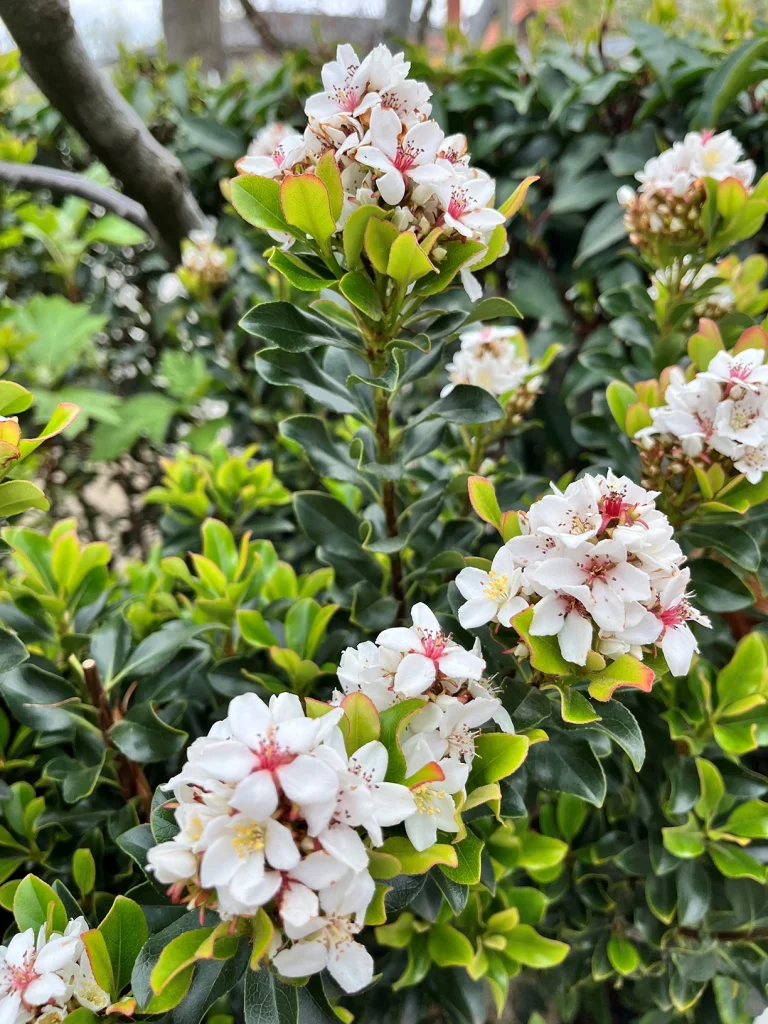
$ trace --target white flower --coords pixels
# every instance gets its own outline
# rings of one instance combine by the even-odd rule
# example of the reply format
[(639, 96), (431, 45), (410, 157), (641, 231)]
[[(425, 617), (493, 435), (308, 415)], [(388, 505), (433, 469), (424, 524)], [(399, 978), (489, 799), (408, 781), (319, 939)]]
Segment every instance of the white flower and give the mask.
[(548, 593), (535, 606), (530, 632), (533, 636), (557, 635), (560, 650), (564, 658), (568, 661), (581, 666), (585, 665), (588, 654), (592, 646), (593, 623), (583, 604), (574, 597), (566, 594)]
[(369, 952), (353, 938), (362, 930), (364, 911), (373, 895), (373, 881), (365, 871), (357, 876), (349, 876), (339, 881), (333, 889), (324, 890), (320, 897), (323, 914), (301, 928), (286, 929), (290, 938), (297, 939), (290, 948), (281, 950), (273, 959), (274, 967), (285, 977), (305, 977), (326, 969), (345, 992), (357, 992), (372, 982), (374, 965)]
[(290, 170), (305, 159), (306, 149), (304, 138), (289, 126), (278, 122), (261, 129), (249, 146), (247, 155), (238, 160), (235, 165), (240, 174), (251, 174), (269, 178), (273, 178), (285, 170)]
[(481, 657), (467, 651), (444, 634), (437, 619), (426, 605), (419, 603), (412, 608), (413, 627), (396, 627), (385, 630), (377, 637), (376, 644), (404, 655), (395, 673), (394, 689), (410, 696), (417, 696), (427, 690), (442, 676), (452, 679), (480, 679), (485, 667), (485, 662)]
[(765, 352), (761, 349), (746, 349), (736, 354), (720, 351), (712, 359), (706, 371), (702, 371), (697, 377), (725, 384), (728, 389), (727, 397), (740, 399), (746, 391), (756, 391), (764, 387), (768, 382), (768, 365), (764, 365)]
[(364, 826), (376, 847), (383, 842), (382, 827), (399, 824), (415, 811), (414, 797), (405, 786), (384, 782), (388, 763), (387, 749), (378, 741), (372, 741), (360, 747), (350, 756), (347, 770), (341, 776), (335, 818), (352, 826)]
[(737, 448), (734, 454), (734, 466), (740, 473), (744, 473), (749, 483), (756, 484), (760, 482), (764, 473), (768, 472), (768, 438), (756, 446), (742, 445)]
[(461, 181), (454, 176), (452, 180), (435, 184), (435, 190), (440, 207), (444, 212), (444, 223), (465, 237), (473, 237), (491, 232), (496, 226), (504, 223), (504, 215), (488, 206), (493, 201), (495, 186), (493, 180), (485, 177), (479, 177), (473, 180)]
[(376, 180), (376, 186), (386, 204), (397, 205), (403, 200), (408, 182), (421, 183), (432, 183), (446, 177), (449, 172), (435, 164), (436, 154), (445, 136), (435, 121), (419, 122), (409, 129), (401, 140), (402, 124), (394, 110), (375, 106), (371, 114), (369, 134), (365, 138), (369, 141), (357, 149), (357, 159), (362, 163), (382, 173)]
[[(416, 805), (416, 813), (405, 820), (406, 833), (414, 848), (420, 851), (428, 848), (437, 842), (437, 830), (454, 833), (459, 831), (455, 806), (452, 795), (463, 790), (468, 776), (469, 766), (450, 757), (444, 759), (434, 766), (438, 777), (433, 781), (424, 781), (413, 787), (412, 791)], [(408, 762), (407, 769), (411, 775), (431, 760), (431, 751), (426, 749), (426, 760), (419, 750)]]
[[(236, 899), (246, 904), (265, 902), (262, 898), (266, 867), (287, 871), (296, 866), (301, 857), (291, 832), (285, 825), (270, 817), (261, 823), (241, 813), (225, 817), (218, 817), (206, 829), (208, 846), (202, 856), (200, 878), (201, 886), (207, 889), (227, 885)], [(266, 873), (266, 886), (269, 891), (274, 883)], [(280, 880), (279, 874), (276, 881), (279, 888)]]
[(324, 119), (340, 113), (358, 116), (368, 110), (378, 102), (378, 96), (374, 93), (368, 93), (370, 74), (371, 54), (361, 63), (354, 50), (349, 44), (337, 46), (337, 60), (324, 65), (321, 74), (324, 91), (310, 96), (305, 105), (305, 111), (308, 117)]
[(746, 186), (750, 185), (754, 177), (755, 165), (751, 160), (742, 161), (743, 148), (728, 130), (717, 134), (707, 130), (707, 132), (691, 132), (686, 135), (683, 144), (691, 156), (691, 172), (698, 177), (709, 177), (719, 181), (729, 177), (735, 177)]
[(464, 568), (456, 579), (456, 585), (466, 602), (459, 610), (458, 617), (462, 627), (469, 629), (476, 628), (488, 622), (496, 621), (505, 626), (509, 627), (514, 616), (528, 607), (528, 603), (519, 593), (523, 584), (523, 569), (515, 566), (513, 558), (508, 549), (502, 547), (494, 557), (490, 570), (486, 571), (471, 567)]
[(688, 621), (694, 621), (708, 628), (711, 624), (707, 617), (696, 611), (688, 601), (686, 591), (690, 576), (689, 569), (683, 569), (665, 583), (659, 594), (657, 606), (652, 610), (661, 623), (660, 644), (665, 658), (672, 674), (678, 676), (687, 674), (693, 654), (698, 651), (698, 645), (688, 625)]
[(518, 328), (481, 326), (464, 332), (460, 336), (461, 347), (446, 368), (452, 382), (441, 390), (441, 395), (448, 394), (456, 384), (463, 383), (481, 387), (498, 397), (528, 385), (536, 376), (538, 368), (530, 363), (525, 355), (525, 340)]

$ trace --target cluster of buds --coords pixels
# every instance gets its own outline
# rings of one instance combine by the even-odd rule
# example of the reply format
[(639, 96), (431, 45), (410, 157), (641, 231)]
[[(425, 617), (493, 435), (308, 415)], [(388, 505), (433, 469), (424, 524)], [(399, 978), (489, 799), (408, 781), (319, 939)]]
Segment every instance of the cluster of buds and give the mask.
[(53, 931), (49, 933), (44, 924), (36, 934), (31, 927), (14, 935), (6, 946), (0, 946), (0, 1020), (5, 1024), (58, 1024), (71, 1013), (81, 1008), (94, 1013), (105, 1010), (109, 1004), (109, 996), (96, 982), (81, 936), (90, 929), (86, 920), (81, 917), (68, 922), (63, 933)]
[(532, 637), (556, 636), (563, 659), (575, 665), (588, 666), (591, 652), (613, 659), (629, 654), (641, 661), (645, 650), (660, 646), (673, 675), (686, 675), (698, 644), (687, 623), (692, 620), (708, 626), (710, 622), (691, 605), (687, 591), (690, 574), (667, 517), (655, 505), (656, 492), (648, 492), (625, 477), (616, 477), (609, 471), (607, 476), (585, 475), (561, 492), (557, 489), (517, 515), (519, 530), (498, 552), (487, 570), (476, 567), (463, 568), (455, 582), (465, 601), (458, 613), (461, 624), (469, 629), (493, 622), (507, 628), (532, 605), (532, 615), (528, 630)]
[[(283, 182), (296, 175), (318, 177), (328, 187), (335, 228), (330, 237), (338, 236), (353, 213), (366, 206), (375, 207), (397, 231), (412, 233), (435, 268), (448, 258), (445, 242), (471, 240), (488, 245), (495, 230), (503, 226), (505, 214), (493, 209), (495, 182), (487, 173), (470, 165), (466, 139), (461, 133), (447, 137), (432, 118), (429, 87), (408, 77), (410, 66), (401, 53), (392, 54), (384, 44), (376, 47), (361, 61), (350, 45), (338, 46), (336, 59), (322, 67), (323, 91), (310, 97), (304, 107), (308, 122), (302, 133), (275, 123), (261, 130), (236, 165), (239, 174)], [(463, 283), (472, 298), (480, 298), (480, 287), (470, 273), (471, 261), (461, 269)], [(285, 232), (269, 230), (270, 235), (287, 249), (295, 239)], [(480, 264), (484, 254), (478, 250), (474, 263)]]
[(440, 393), (445, 396), (458, 384), (467, 384), (481, 387), (499, 399), (511, 417), (520, 418), (531, 409), (541, 388), (544, 366), (530, 362), (526, 340), (522, 332), (517, 327), (493, 326), (484, 324), (460, 334), (460, 347), (446, 367), (450, 380)]
[(165, 304), (182, 297), (206, 298), (227, 283), (234, 258), (233, 250), (219, 246), (215, 241), (215, 225), (210, 224), (203, 228), (191, 231), (188, 237), (181, 244), (182, 262), (175, 272), (163, 275), (158, 283), (158, 300)]
[(696, 251), (706, 241), (708, 232), (702, 214), (707, 198), (707, 182), (720, 183), (731, 180), (745, 200), (751, 188), (755, 172), (754, 162), (744, 159), (741, 145), (728, 131), (717, 134), (711, 131), (691, 132), (657, 157), (652, 158), (636, 176), (640, 184), (637, 190), (627, 185), (621, 187), (617, 194), (618, 201), (625, 209), (625, 226), (631, 242), (659, 266), (667, 265), (673, 256)]

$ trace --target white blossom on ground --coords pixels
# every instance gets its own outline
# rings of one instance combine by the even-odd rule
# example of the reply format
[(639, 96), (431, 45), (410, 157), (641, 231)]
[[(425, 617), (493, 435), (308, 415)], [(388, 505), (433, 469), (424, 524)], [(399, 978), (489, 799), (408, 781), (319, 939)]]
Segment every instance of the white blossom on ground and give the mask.
[(148, 867), (174, 900), (217, 910), (222, 918), (251, 917), (263, 906), (276, 924), (275, 965), (287, 976), (302, 961), (301, 977), (326, 967), (347, 992), (363, 987), (373, 975), (368, 953), (354, 938), (361, 926), (375, 887), (368, 871), (368, 846), (382, 845), (383, 828), (398, 825), (417, 812), (417, 800), (407, 785), (385, 782), (389, 755), (383, 744), (374, 740), (348, 756), (339, 724), (344, 711), (328, 706), (326, 714), (310, 719), (296, 694), (284, 693), (272, 697), (268, 705), (252, 692), (233, 698), (226, 718), (190, 745), (182, 770), (164, 787), (172, 790), (178, 834), (148, 851)]
[[(610, 470), (606, 476), (586, 475), (561, 492), (557, 490), (533, 504), (527, 513), (518, 513), (522, 533), (508, 541), (494, 558), (493, 566), (502, 566), (508, 579), (512, 577), (521, 602), (533, 604), (530, 635), (557, 637), (560, 652), (568, 662), (585, 667), (590, 650), (615, 658), (628, 652), (642, 659), (644, 649), (660, 646), (674, 675), (685, 675), (698, 645), (687, 623), (693, 621), (708, 627), (709, 621), (694, 608), (687, 592), (689, 573), (667, 517), (654, 506), (656, 492), (648, 491), (624, 477), (616, 477)], [(464, 569), (455, 582), (467, 601), (459, 610), (459, 618), (472, 621), (472, 629), (490, 622), (506, 626), (495, 602), (478, 597), (480, 578)]]
[(663, 445), (671, 448), (677, 443), (686, 456), (707, 462), (718, 455), (730, 460), (737, 471), (744, 474), (751, 484), (759, 483), (768, 468), (768, 366), (764, 349), (745, 349), (737, 353), (718, 352), (704, 371), (687, 380), (679, 368), (673, 369), (664, 395), (665, 405), (649, 409), (653, 424), (638, 431), (635, 437), (641, 439), (658, 436)]
[[(335, 60), (325, 64), (321, 73), (323, 90), (307, 99), (305, 112), (308, 122), (303, 134), (278, 122), (261, 129), (236, 167), (240, 174), (253, 174), (279, 181), (290, 173), (312, 172), (325, 153), (333, 152), (340, 173), (344, 195), (336, 231), (341, 231), (351, 213), (363, 205), (374, 205), (393, 212), (393, 221), (400, 231), (413, 231), (420, 242), (433, 232), (431, 259), (438, 265), (448, 255), (444, 243), (467, 239), (487, 245), (494, 230), (504, 222), (504, 216), (493, 208), (496, 182), (486, 173), (471, 166), (464, 135), (445, 136), (437, 121), (431, 119), (430, 90), (424, 83), (409, 78), (410, 65), (402, 53), (393, 54), (382, 44), (361, 59), (349, 44), (338, 46)], [(462, 268), (461, 279), (471, 298), (477, 299), (480, 287), (467, 266)], [(291, 244), (291, 237), (270, 232), (282, 244)], [(478, 262), (482, 252), (473, 257)]]
[(32, 927), (14, 935), (6, 945), (0, 946), (0, 1023), (5, 1024), (30, 1024), (36, 1022), (55, 1024), (80, 1006), (97, 1013), (107, 1008), (110, 996), (96, 984), (81, 937), (90, 927), (83, 917), (69, 921), (63, 933), (53, 932), (46, 936), (46, 926), (41, 926), (36, 935)]

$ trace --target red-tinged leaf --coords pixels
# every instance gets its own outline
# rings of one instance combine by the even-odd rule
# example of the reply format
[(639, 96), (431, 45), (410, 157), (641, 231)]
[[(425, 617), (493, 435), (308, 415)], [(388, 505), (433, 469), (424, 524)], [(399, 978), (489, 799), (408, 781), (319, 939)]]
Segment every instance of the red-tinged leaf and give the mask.
[(456, 868), (458, 864), (458, 857), (455, 846), (437, 843), (423, 851), (417, 851), (405, 836), (393, 836), (385, 840), (383, 846), (379, 848), (380, 852), (392, 855), (399, 861), (404, 874), (424, 874), (436, 865), (443, 865)]
[(333, 707), (328, 703), (309, 697), (305, 697), (305, 709), (307, 718), (314, 719), (319, 718), (333, 710)]
[(512, 619), (512, 624), (525, 643), (529, 650), (530, 661), (533, 668), (544, 673), (561, 676), (571, 676), (581, 671), (578, 666), (573, 665), (565, 660), (560, 652), (557, 636), (532, 636), (530, 630), (534, 609), (530, 607)]
[(512, 510), (503, 512), (501, 517), (500, 532), (505, 543), (512, 538), (520, 535), (522, 531), (517, 511)]
[(468, 491), (471, 505), (477, 516), (485, 522), (501, 530), (502, 513), (496, 496), (493, 483), (487, 478), (480, 476), (471, 476), (468, 481)]
[(330, 197), (325, 183), (316, 174), (307, 173), (299, 175), (287, 175), (280, 186), (280, 202), (286, 221), (292, 226), (322, 244), (326, 242), (335, 231), (335, 222), (332, 215)]
[(388, 753), (388, 766), (385, 781), (390, 782), (402, 783), (406, 774), (406, 764), (400, 743), (400, 733), (409, 720), (427, 703), (419, 698), (410, 698), (387, 709), (380, 714), (380, 740), (387, 749)]
[(443, 772), (438, 763), (433, 761), (426, 764), (415, 773), (404, 780), (403, 784), (411, 788), (413, 788), (424, 783), (443, 781), (445, 777)]
[(740, 336), (733, 349), (733, 354), (738, 353), (747, 349), (760, 349), (764, 351), (768, 348), (768, 334), (764, 329), (759, 326), (755, 325), (744, 331)]
[(623, 655), (603, 670), (592, 677), (588, 687), (590, 696), (600, 701), (607, 702), (618, 687), (633, 687), (647, 692), (651, 691), (655, 675), (654, 671), (630, 655)]
[(745, 187), (737, 178), (729, 177), (720, 182), (717, 189), (716, 200), (718, 212), (724, 219), (731, 219), (737, 215), (746, 202), (747, 194)]

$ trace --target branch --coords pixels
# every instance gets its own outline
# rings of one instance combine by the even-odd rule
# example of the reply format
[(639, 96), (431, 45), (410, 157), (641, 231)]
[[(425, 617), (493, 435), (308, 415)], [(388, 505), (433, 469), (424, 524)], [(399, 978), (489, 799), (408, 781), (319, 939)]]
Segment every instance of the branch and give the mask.
[(74, 26), (67, 0), (0, 0), (0, 15), (21, 51), (23, 67), (51, 103), (83, 138), (95, 155), (122, 184), (126, 194), (141, 204), (168, 248), (177, 259), (181, 240), (193, 230), (204, 226), (205, 218), (190, 190), (181, 162), (155, 140), (139, 117), (106, 76), (101, 73), (89, 56)]
[(35, 190), (46, 189), (53, 193), (74, 195), (104, 208), (145, 231), (162, 250), (165, 246), (142, 205), (123, 194), (96, 184), (84, 176), (64, 170), (37, 165), (0, 161), (0, 180), (15, 188)]
[(270, 27), (268, 18), (254, 7), (250, 0), (239, 0), (244, 15), (253, 29), (258, 35), (263, 48), (268, 52), (276, 56), (282, 56), (287, 48), (284, 43), (277, 38)]
[[(140, 765), (132, 761), (120, 752), (117, 752), (116, 763), (119, 781), (126, 801), (136, 798), (144, 820), (149, 820), (152, 802), (153, 793), (143, 770)], [(98, 713), (99, 725), (105, 746), (115, 749), (109, 733), (115, 721), (115, 717), (104, 690), (98, 669), (93, 659), (88, 659), (82, 663), (83, 674), (91, 703)]]

